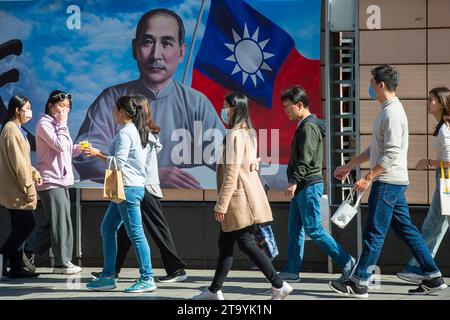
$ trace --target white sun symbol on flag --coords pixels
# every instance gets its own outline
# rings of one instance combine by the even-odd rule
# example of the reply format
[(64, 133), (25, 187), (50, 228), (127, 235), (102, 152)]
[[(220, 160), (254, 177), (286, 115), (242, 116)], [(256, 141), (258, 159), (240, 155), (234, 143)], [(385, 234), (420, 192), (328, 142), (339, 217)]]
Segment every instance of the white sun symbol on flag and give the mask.
[(264, 49), (270, 39), (258, 42), (259, 28), (258, 26), (253, 34), (250, 38), (246, 23), (244, 25), (244, 32), (242, 37), (238, 35), (236, 31), (232, 29), (234, 41), (234, 44), (225, 43), (224, 45), (234, 53), (226, 58), (227, 61), (235, 62), (235, 65), (231, 75), (242, 72), (242, 85), (245, 85), (246, 80), (250, 77), (255, 87), (257, 86), (257, 75), (264, 83), (264, 78), (260, 70), (272, 71), (271, 67), (264, 61), (274, 56), (272, 53), (264, 52)]

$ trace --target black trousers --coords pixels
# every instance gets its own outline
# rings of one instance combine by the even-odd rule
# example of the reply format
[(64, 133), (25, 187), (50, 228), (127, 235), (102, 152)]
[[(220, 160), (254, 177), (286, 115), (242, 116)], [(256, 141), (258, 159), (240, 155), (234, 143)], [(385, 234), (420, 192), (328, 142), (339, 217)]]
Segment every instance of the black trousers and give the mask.
[(22, 250), (19, 249), (32, 232), (35, 226), (35, 219), (33, 211), (29, 210), (20, 210), (8, 209), (10, 214), (11, 226), (11, 231), (8, 237), (5, 242), (0, 249), (0, 254), (3, 254), (5, 261), (9, 259), (10, 263), (11, 269), (18, 269), (23, 266), (22, 257)]
[[(168, 223), (163, 214), (159, 198), (156, 197), (146, 190), (145, 191), (144, 199), (141, 203), (141, 208), (143, 224), (148, 231), (158, 247), (161, 254), (163, 265), (168, 275), (186, 267), (186, 263), (178, 256), (170, 230)], [(116, 262), (116, 272), (119, 273), (129, 250), (131, 246), (131, 242), (128, 237), (124, 226), (122, 225), (118, 232), (118, 250)]]
[(282, 280), (275, 270), (271, 261), (257, 246), (255, 240), (254, 233), (256, 226), (253, 225), (242, 229), (230, 232), (223, 232), (221, 229), (218, 243), (219, 247), (219, 257), (214, 277), (211, 285), (208, 289), (212, 292), (215, 293), (222, 288), (224, 281), (230, 270), (233, 262), (233, 254), (235, 241), (239, 248), (263, 273), (275, 289), (276, 288), (281, 288), (283, 284)]

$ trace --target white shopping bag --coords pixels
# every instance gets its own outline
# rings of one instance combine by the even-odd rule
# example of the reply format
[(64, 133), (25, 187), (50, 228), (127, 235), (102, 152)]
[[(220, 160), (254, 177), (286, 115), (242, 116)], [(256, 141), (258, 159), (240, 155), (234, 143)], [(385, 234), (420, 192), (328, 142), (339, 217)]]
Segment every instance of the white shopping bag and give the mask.
[(450, 170), (448, 167), (447, 169), (449, 178), (445, 178), (445, 175), (442, 161), (440, 161), (441, 176), (440, 181), (440, 194), (441, 210), (441, 214), (444, 215), (450, 215)]
[(346, 200), (344, 200), (340, 206), (334, 214), (331, 219), (334, 224), (341, 228), (345, 228), (346, 226), (356, 214), (358, 211), (359, 204), (362, 197), (362, 192), (358, 196), (355, 205), (352, 205), (353, 200), (356, 192), (355, 189), (352, 189)]

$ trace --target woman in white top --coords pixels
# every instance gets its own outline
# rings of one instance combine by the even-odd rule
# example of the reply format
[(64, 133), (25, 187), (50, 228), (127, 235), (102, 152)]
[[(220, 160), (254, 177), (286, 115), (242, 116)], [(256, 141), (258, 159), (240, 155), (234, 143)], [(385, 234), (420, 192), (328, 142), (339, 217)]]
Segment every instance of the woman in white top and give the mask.
[[(442, 160), (445, 173), (450, 165), (450, 89), (446, 87), (439, 87), (431, 89), (427, 101), (427, 108), (429, 113), (433, 115), (438, 122), (438, 124), (433, 134), (435, 137), (434, 146), (436, 150), (437, 160), (429, 159), (420, 159), (416, 166), (416, 170), (422, 170), (428, 167), (436, 167), (436, 185), (431, 204), (429, 208), (427, 216), (424, 221), (422, 227), (422, 231), (423, 237), (433, 257), (435, 256), (442, 240), (449, 226), (450, 216), (442, 215), (441, 211), (440, 194), (440, 164)], [(404, 272), (398, 273), (397, 276), (401, 279), (410, 282), (417, 283), (421, 283), (423, 277), (422, 272), (415, 258), (412, 258), (409, 263), (405, 266)]]

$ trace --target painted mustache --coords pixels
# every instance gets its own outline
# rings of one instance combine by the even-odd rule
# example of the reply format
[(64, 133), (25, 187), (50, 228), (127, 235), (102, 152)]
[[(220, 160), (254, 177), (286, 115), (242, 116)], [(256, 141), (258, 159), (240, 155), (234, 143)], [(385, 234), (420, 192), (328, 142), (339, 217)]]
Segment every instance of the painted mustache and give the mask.
[(147, 64), (147, 68), (153, 69), (157, 69), (164, 70), (167, 68), (165, 66), (161, 64), (157, 61), (152, 61)]

